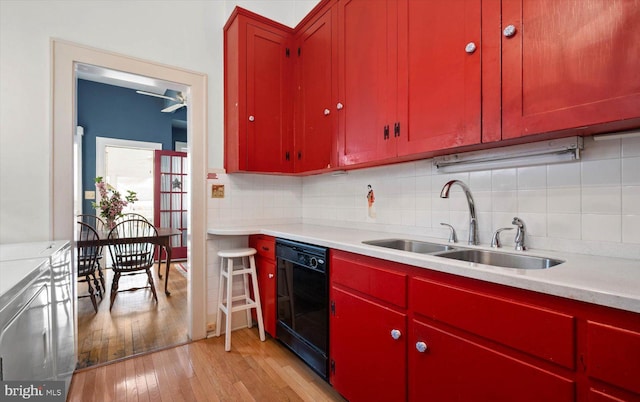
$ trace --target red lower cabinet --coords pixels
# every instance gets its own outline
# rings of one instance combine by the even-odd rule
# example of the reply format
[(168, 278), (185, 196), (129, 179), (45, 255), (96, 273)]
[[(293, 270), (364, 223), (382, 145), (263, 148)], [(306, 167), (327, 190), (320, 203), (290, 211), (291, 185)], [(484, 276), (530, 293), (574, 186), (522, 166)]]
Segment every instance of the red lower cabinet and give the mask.
[[(586, 365), (589, 378), (589, 400), (599, 401), (630, 400), (640, 400), (640, 333), (637, 328), (633, 330), (603, 323), (587, 321), (587, 332)], [(626, 393), (632, 391), (635, 396)]]
[(640, 401), (640, 314), (576, 301), (339, 251), (331, 250), (331, 296), (333, 312), (330, 321), (330, 347), (334, 370), (329, 378), (334, 387), (350, 401), (567, 401)]
[(336, 313), (331, 318), (331, 383), (348, 401), (402, 401), (406, 399), (406, 314), (384, 306), (367, 299), (333, 287), (333, 301)]
[(414, 401), (514, 401), (573, 401), (575, 397), (575, 385), (573, 381), (482, 345), (464, 337), (413, 319), (410, 324), (408, 363), (409, 383), (409, 400)]
[(255, 257), (258, 283), (260, 291), (260, 299), (262, 310), (265, 331), (275, 338), (276, 336), (276, 325), (277, 317), (276, 312), (277, 290), (276, 273), (275, 250), (275, 238), (270, 236), (258, 235), (253, 235), (249, 237), (249, 245), (258, 251)]

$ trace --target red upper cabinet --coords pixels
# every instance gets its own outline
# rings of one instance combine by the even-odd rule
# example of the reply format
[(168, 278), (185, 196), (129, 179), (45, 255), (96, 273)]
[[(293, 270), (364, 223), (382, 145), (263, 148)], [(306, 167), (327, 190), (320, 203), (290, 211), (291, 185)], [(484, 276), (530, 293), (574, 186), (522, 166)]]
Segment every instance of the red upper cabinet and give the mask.
[(292, 164), (287, 159), (287, 152), (291, 153), (292, 126), (290, 77), (292, 73), (292, 64), (290, 60), (290, 45), (291, 29), (237, 7), (225, 28), (225, 166), (228, 172), (244, 171), (265, 172), (288, 172), (292, 170)]
[(337, 71), (335, 35), (337, 13), (335, 7), (329, 6), (322, 14), (300, 28), (300, 34), (296, 37), (295, 60), (296, 79), (294, 115), (295, 129), (294, 151), (292, 155), (296, 173), (330, 168), (336, 165), (336, 144), (337, 112), (335, 100), (337, 96)]
[(339, 136), (338, 149), (340, 165), (350, 165), (389, 158), (396, 155), (395, 144), (388, 140), (393, 137), (394, 123), (398, 122), (396, 111), (397, 88), (395, 74), (397, 74), (396, 54), (397, 1), (344, 0), (338, 3), (338, 38), (339, 120)]
[[(509, 0), (502, 2), (502, 32), (498, 32), (498, 16), (482, 26), (495, 38), (501, 37), (501, 66), (494, 63), (488, 73), (495, 74), (501, 67), (502, 77), (502, 140), (527, 135), (582, 127), (640, 117), (640, 4), (639, 0)], [(489, 105), (495, 109), (497, 105)]]
[(398, 2), (398, 80), (399, 114), (407, 124), (401, 128), (397, 151), (400, 156), (480, 143), (481, 136), (481, 0), (452, 1), (448, 0), (405, 0)]
[(423, 154), (430, 151), (480, 143), (481, 138), (481, 51), (481, 13), (480, 0), (448, 1), (444, 0), (428, 1), (419, 0), (381, 1), (350, 0), (339, 3), (339, 53), (340, 101), (345, 107), (340, 113), (340, 135), (339, 148), (341, 165), (348, 165)]

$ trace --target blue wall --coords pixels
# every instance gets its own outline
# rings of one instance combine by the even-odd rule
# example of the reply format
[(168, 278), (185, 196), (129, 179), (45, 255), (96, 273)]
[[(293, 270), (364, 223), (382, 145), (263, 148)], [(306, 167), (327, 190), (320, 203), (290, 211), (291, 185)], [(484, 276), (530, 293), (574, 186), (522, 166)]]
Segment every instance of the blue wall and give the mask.
[[(182, 108), (173, 113), (162, 113), (161, 109), (165, 107), (163, 99), (137, 94), (135, 90), (83, 80), (78, 80), (77, 93), (77, 103), (78, 125), (84, 128), (82, 156), (83, 178), (83, 191), (95, 191), (96, 137), (103, 137), (132, 140), (162, 143), (162, 150), (174, 150), (174, 137), (172, 125), (173, 120), (186, 120), (186, 108)], [(96, 213), (91, 204), (93, 200), (83, 200), (83, 213)], [(186, 133), (180, 133), (177, 140), (186, 142)]]

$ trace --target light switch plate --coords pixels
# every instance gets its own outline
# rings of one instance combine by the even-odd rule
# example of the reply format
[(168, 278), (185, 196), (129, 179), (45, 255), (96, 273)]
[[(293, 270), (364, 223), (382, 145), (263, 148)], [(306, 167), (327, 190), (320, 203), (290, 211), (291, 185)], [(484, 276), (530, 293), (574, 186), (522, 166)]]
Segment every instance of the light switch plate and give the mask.
[(214, 198), (224, 198), (224, 185), (212, 185), (211, 197)]
[(85, 191), (84, 194), (84, 198), (87, 200), (95, 200), (95, 191)]

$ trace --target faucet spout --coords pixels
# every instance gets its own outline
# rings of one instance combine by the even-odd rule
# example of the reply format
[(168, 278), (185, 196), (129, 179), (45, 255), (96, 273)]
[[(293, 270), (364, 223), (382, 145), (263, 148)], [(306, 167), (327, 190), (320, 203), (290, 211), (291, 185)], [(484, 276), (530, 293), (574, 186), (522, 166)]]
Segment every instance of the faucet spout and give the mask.
[(476, 219), (475, 205), (473, 197), (469, 188), (465, 183), (459, 180), (451, 180), (444, 185), (441, 191), (440, 198), (449, 198), (450, 188), (455, 184), (459, 185), (463, 190), (465, 194), (467, 201), (469, 209), (470, 214), (469, 227), (469, 237), (468, 244), (473, 245), (479, 244), (478, 236), (477, 217)]

